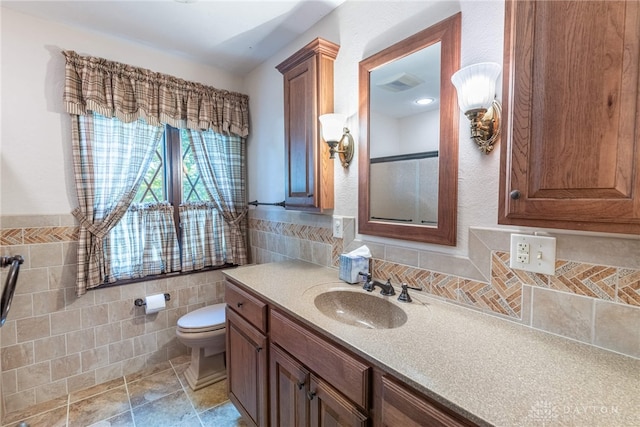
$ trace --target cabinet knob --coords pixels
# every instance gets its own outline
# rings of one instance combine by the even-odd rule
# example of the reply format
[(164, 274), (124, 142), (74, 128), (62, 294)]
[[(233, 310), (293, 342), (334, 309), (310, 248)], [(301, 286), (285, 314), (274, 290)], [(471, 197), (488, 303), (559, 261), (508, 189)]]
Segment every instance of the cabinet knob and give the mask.
[(262, 347), (257, 347), (256, 350), (258, 352), (260, 352), (262, 349)]
[(519, 190), (514, 190), (510, 192), (510, 198), (514, 200), (516, 200), (520, 198), (521, 194)]
[(305, 384), (305, 381), (299, 381), (298, 383), (297, 381), (297, 386), (299, 390), (302, 390)]
[(315, 195), (311, 194), (307, 194), (308, 199), (309, 198), (311, 198)]
[(243, 306), (243, 303), (242, 302), (238, 302), (237, 304), (237, 308), (239, 308)]
[(311, 391), (307, 393), (307, 396), (309, 400), (314, 400), (312, 399), (316, 396), (316, 392), (311, 392)]

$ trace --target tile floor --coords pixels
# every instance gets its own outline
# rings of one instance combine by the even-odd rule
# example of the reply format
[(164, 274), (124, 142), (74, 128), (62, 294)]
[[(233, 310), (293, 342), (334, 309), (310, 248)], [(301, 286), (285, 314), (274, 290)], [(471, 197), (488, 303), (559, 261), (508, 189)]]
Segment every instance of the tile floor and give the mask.
[(163, 363), (139, 373), (127, 376), (41, 404), (24, 411), (7, 414), (2, 421), (2, 426), (25, 426), (20, 422), (25, 422), (31, 427), (178, 427), (200, 427), (204, 426), (227, 427), (242, 427), (246, 426), (236, 409), (227, 398), (226, 381), (222, 381), (194, 392), (189, 387), (183, 374), (188, 365), (189, 357), (185, 356)]

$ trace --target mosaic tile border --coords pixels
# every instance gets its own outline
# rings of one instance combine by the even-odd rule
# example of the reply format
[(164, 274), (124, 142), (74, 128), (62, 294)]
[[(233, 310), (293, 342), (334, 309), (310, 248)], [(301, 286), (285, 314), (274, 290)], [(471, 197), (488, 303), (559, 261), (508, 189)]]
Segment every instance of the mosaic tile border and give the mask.
[(79, 232), (79, 227), (75, 226), (55, 226), (53, 227), (32, 227), (4, 229), (0, 230), (0, 246), (8, 246), (28, 244), (53, 243), (70, 242), (78, 240)]
[[(375, 258), (373, 264), (373, 276), (380, 278), (391, 278), (396, 282), (403, 282), (423, 288), (430, 294), (478, 309), (495, 313), (517, 319), (522, 319), (522, 301), (523, 285), (546, 288), (605, 301), (615, 302), (640, 307), (640, 270), (604, 266), (566, 260), (558, 260), (556, 264), (556, 276), (528, 272), (509, 268), (509, 253), (504, 251), (491, 251), (491, 273), (490, 282), (477, 281)], [(308, 240), (331, 245), (331, 266), (337, 267), (345, 242), (332, 237), (332, 230), (324, 227), (318, 227), (259, 219), (249, 219), (249, 228), (267, 233)]]

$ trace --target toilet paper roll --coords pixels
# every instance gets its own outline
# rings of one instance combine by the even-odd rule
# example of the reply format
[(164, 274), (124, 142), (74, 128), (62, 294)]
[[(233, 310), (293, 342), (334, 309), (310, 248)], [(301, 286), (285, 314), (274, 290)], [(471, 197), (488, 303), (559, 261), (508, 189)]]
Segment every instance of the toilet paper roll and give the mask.
[(145, 297), (145, 313), (150, 314), (158, 312), (165, 308), (165, 299), (164, 294), (158, 294)]

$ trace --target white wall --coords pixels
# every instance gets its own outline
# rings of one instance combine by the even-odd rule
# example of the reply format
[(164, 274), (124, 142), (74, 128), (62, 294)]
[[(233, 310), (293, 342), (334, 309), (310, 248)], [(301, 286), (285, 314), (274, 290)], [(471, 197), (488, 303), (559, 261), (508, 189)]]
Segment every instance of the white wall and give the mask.
[(243, 88), (241, 78), (208, 66), (161, 53), (150, 48), (33, 18), (1, 7), (1, 112), (0, 167), (1, 187), (0, 214), (5, 215), (44, 214), (67, 214), (77, 205), (71, 156), (70, 121), (63, 107), (64, 65), (62, 50), (74, 50), (80, 54), (100, 57), (145, 68), (223, 89), (242, 92)]
[[(283, 185), (284, 177), (282, 77), (274, 67), (310, 41), (319, 36), (339, 44), (340, 48), (334, 67), (334, 85), (335, 111), (348, 115), (348, 126), (357, 142), (358, 136), (358, 63), (363, 59), (457, 12), (462, 10), (462, 41), (461, 66), (483, 61), (494, 61), (502, 64), (504, 17), (504, 2), (500, 0), (492, 1), (467, 0), (463, 1), (348, 1), (294, 42), (249, 74), (245, 91), (250, 97), (250, 105), (253, 121), (248, 153), (250, 163), (249, 198), (267, 202), (281, 201), (284, 197)], [(460, 131), (458, 246), (454, 248), (406, 242), (400, 243), (405, 246), (463, 255), (467, 254), (468, 226), (495, 226), (497, 221), (499, 150), (488, 156), (482, 155), (469, 138), (469, 122), (461, 113)], [(356, 159), (347, 170), (335, 167), (335, 214), (357, 217), (358, 201), (358, 163)], [(390, 241), (367, 236), (367, 240)]]

